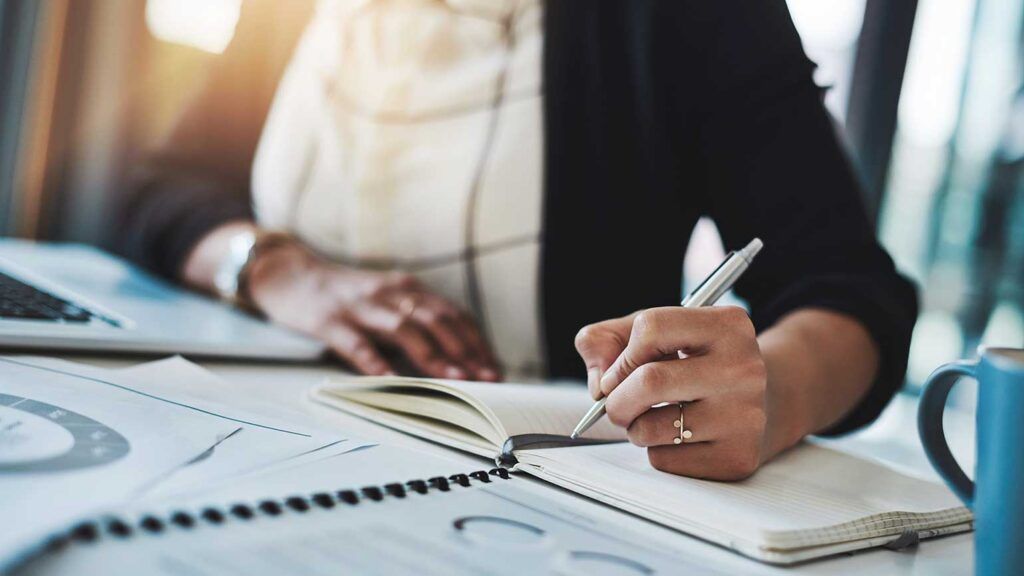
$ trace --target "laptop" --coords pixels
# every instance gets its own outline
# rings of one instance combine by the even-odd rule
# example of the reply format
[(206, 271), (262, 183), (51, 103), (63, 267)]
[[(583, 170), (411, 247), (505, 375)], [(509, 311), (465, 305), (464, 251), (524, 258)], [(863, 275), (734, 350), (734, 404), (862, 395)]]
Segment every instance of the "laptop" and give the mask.
[(313, 339), (267, 323), (224, 304), (173, 286), (116, 257), (95, 248), (78, 244), (50, 244), (0, 238), (0, 348), (164, 354), (270, 360), (311, 360), (321, 356), (325, 347)]

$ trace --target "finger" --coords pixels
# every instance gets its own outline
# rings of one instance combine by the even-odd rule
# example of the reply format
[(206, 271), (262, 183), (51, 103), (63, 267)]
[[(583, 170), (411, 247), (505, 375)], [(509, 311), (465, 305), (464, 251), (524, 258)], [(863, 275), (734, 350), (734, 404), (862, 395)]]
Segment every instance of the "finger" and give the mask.
[(448, 319), (469, 345), (469, 358), (476, 361), (479, 365), (477, 372), (477, 378), (486, 381), (499, 381), (501, 377), (501, 369), (496, 357), (474, 318), (462, 310), (454, 307), (454, 314)]
[(431, 298), (423, 298), (411, 311), (410, 317), (420, 325), (437, 343), (445, 354), (454, 361), (461, 363), (468, 355), (469, 345), (448, 319), (450, 313), (444, 305)]
[[(433, 320), (429, 327), (431, 335), (437, 339), (447, 354), (461, 364), (471, 376), (479, 380), (496, 381), (500, 376), (493, 355), (475, 323), (470, 317), (457, 307), (439, 296), (427, 295), (424, 301), (424, 313), (413, 316), (422, 323)], [(417, 307), (416, 312), (421, 312)]]
[[(680, 428), (674, 424), (680, 421), (680, 408), (678, 404), (670, 404), (653, 408), (642, 414), (632, 422), (627, 431), (629, 441), (637, 446), (648, 447), (677, 444), (676, 440), (681, 440)], [(728, 437), (730, 432), (739, 424), (731, 421), (727, 413), (709, 407), (715, 405), (710, 400), (685, 403), (682, 409), (682, 424), (684, 432), (680, 443), (690, 443), (705, 442)]]
[(438, 378), (465, 379), (465, 372), (446, 359), (428, 336), (423, 332), (418, 324), (410, 318), (386, 306), (369, 302), (365, 302), (346, 311), (346, 320), (370, 334), (374, 340), (385, 343), (401, 352), (415, 368), (425, 375)]
[(371, 276), (372, 288), (371, 292), (377, 297), (383, 297), (395, 294), (407, 294), (413, 292), (417, 292), (422, 290), (422, 285), (415, 275), (401, 271), (392, 271), (384, 274), (383, 277)]
[(384, 300), (401, 314), (409, 317), (420, 325), (424, 331), (433, 339), (447, 358), (471, 377), (491, 380), (496, 379), (496, 372), (482, 367), (483, 362), (490, 359), (484, 357), (476, 351), (476, 340), (460, 323), (461, 311), (443, 298), (428, 292), (395, 292), (386, 296)]
[(422, 324), (430, 323), (430, 327), (424, 326), (425, 330), (436, 340), (448, 357), (466, 371), (469, 376), (481, 381), (498, 381), (501, 377), (499, 368), (494, 356), (474, 320), (465, 312), (444, 298), (428, 292), (422, 292), (413, 296), (406, 295), (401, 299), (418, 298), (421, 303), (413, 308), (413, 318)]
[(372, 343), (357, 330), (346, 324), (339, 322), (331, 322), (321, 329), (319, 335), (337, 356), (350, 365), (358, 372), (369, 375), (394, 375), (393, 369)]
[(697, 308), (666, 307), (644, 310), (635, 316), (626, 347), (604, 374), (600, 383), (602, 393), (607, 395), (636, 369), (645, 364), (673, 356), (680, 352), (688, 355), (706, 350), (713, 343), (725, 340), (726, 335), (748, 336), (752, 341), (755, 335), (752, 324), (745, 311), (737, 307), (719, 307)]
[(588, 389), (595, 400), (602, 396), (599, 385), (602, 375), (626, 346), (635, 314), (588, 325), (583, 328), (577, 333), (574, 343), (577, 350), (584, 362), (587, 372)]
[[(691, 402), (717, 396), (730, 395), (741, 391), (761, 377), (755, 370), (757, 363), (752, 361), (749, 367), (747, 362), (709, 355), (647, 363), (634, 371), (609, 394), (605, 408), (610, 420), (617, 425), (627, 427), (638, 417), (655, 405), (665, 402)], [(754, 394), (758, 390), (756, 386), (750, 386)]]
[(649, 462), (656, 469), (674, 474), (695, 478), (724, 481), (735, 481), (745, 479), (754, 473), (760, 465), (761, 455), (759, 445), (753, 439), (740, 438), (734, 440), (652, 447), (647, 449)]

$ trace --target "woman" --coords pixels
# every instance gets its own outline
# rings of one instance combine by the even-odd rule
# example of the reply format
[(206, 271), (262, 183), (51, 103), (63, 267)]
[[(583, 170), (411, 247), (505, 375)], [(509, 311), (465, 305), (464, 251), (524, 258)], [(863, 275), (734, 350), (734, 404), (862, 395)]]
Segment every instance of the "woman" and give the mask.
[[(259, 34), (241, 25), (232, 47), (165, 147), (145, 164), (129, 223), (129, 249), (138, 259), (194, 288), (241, 296), (274, 321), (317, 335), (359, 373), (382, 374), (405, 368), (428, 376), (485, 380), (577, 377), (586, 366), (591, 392), (609, 394), (609, 417), (647, 450), (654, 467), (695, 477), (739, 479), (807, 434), (845, 432), (871, 421), (902, 383), (917, 297), (876, 241), (859, 202), (857, 185), (835, 136), (783, 0), (751, 2), (581, 2), (525, 0), (334, 0), (319, 3), (271, 99), (268, 79), (240, 83), (238, 71), (258, 60)], [(735, 289), (751, 309), (639, 309), (678, 303), (682, 260), (692, 227), (701, 215), (711, 215), (730, 248), (759, 236), (767, 246)], [(672, 410), (651, 405), (684, 402), (690, 439), (675, 446)]]

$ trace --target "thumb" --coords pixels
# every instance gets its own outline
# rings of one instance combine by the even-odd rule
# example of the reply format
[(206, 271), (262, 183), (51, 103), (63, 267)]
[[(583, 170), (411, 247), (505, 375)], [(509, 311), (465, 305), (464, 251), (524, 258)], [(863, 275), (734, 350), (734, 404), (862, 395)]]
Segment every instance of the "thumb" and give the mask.
[(600, 383), (601, 379), (604, 374), (626, 347), (633, 322), (631, 316), (604, 321), (586, 326), (578, 332), (575, 341), (575, 347), (583, 360), (587, 370), (588, 389), (595, 400), (601, 398)]

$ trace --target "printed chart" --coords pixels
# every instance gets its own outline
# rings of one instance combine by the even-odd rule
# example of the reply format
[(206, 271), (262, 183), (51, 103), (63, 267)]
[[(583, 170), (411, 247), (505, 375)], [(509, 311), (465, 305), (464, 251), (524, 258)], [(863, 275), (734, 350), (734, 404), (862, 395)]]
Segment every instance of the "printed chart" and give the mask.
[(78, 413), (53, 405), (18, 396), (0, 393), (0, 474), (63, 472), (108, 464), (126, 456), (130, 450), (130, 445), (126, 438), (106, 425)]

